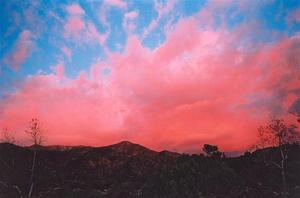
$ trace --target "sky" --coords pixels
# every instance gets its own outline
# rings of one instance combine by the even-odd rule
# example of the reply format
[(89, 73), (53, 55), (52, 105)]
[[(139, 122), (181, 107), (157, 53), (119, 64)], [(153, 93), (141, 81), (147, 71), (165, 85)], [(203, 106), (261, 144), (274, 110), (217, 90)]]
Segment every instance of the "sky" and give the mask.
[(42, 124), (47, 144), (84, 145), (102, 146), (126, 140), (144, 145), (152, 149), (194, 153), (200, 152), (204, 143), (214, 144), (224, 151), (233, 151), (245, 149), (255, 141), (257, 128), (268, 120), (271, 115), (292, 120), (289, 111), (300, 111), (300, 0), (255, 0), (251, 1), (219, 0), (177, 0), (163, 1), (137, 0), (127, 1), (119, 0), (53, 1), (22, 1), (13, 0), (0, 2), (0, 127), (11, 130), (20, 142), (29, 144), (25, 131), (31, 118), (38, 118)]

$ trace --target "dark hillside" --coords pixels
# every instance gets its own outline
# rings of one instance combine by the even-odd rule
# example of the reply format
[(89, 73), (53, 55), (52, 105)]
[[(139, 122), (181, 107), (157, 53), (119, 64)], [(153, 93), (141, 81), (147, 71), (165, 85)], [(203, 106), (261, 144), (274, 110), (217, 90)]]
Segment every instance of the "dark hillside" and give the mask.
[[(272, 198), (281, 197), (281, 186), (280, 173), (276, 168), (265, 166), (264, 159), (271, 156), (276, 158), (277, 148), (271, 148), (260, 150), (235, 158), (209, 158), (202, 155), (187, 155), (166, 151), (158, 152), (150, 150), (140, 145), (127, 142), (122, 142), (117, 144), (103, 147), (66, 147), (58, 146), (22, 147), (4, 143), (0, 144), (0, 198), (26, 197), (29, 187), (33, 149), (37, 149), (37, 165), (35, 175), (35, 185), (32, 197), (48, 198), (99, 197), (167, 197), (173, 198), (192, 197), (214, 198), (221, 197), (232, 198), (236, 197), (255, 198), (253, 197)], [(287, 165), (287, 178), (289, 190), (289, 197), (293, 198), (300, 197), (300, 147), (292, 144), (289, 148), (289, 157)]]

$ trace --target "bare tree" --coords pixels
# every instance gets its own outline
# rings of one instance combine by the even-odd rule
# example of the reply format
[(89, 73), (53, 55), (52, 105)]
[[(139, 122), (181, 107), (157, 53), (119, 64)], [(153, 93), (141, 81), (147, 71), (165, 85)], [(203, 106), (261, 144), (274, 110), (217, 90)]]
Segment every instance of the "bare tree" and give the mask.
[(14, 136), (11, 131), (8, 130), (8, 128), (3, 128), (2, 133), (2, 138), (1, 140), (4, 144), (5, 143), (15, 144), (17, 142)]
[(274, 146), (278, 147), (280, 154), (279, 160), (266, 160), (264, 154), (264, 162), (268, 165), (272, 165), (279, 169), (281, 173), (282, 182), (283, 188), (283, 197), (286, 198), (287, 196), (286, 169), (285, 165), (286, 161), (288, 158), (288, 144), (299, 141), (299, 134), (297, 131), (297, 127), (294, 125), (287, 125), (285, 124), (283, 119), (278, 119), (274, 118), (269, 121), (267, 125), (259, 127), (258, 130), (258, 137), (259, 141), (257, 145), (258, 148), (264, 148), (267, 146)]
[[(4, 128), (3, 127), (2, 134), (1, 142), (6, 143), (12, 144), (16, 144), (17, 142), (14, 136), (12, 131), (8, 130), (8, 128)], [(5, 165), (9, 167), (9, 163), (13, 168), (15, 164), (15, 158), (12, 150), (10, 154), (11, 155), (10, 162), (7, 163), (5, 162), (0, 158), (0, 160), (3, 162), (1, 163), (7, 164)]]
[(29, 123), (29, 129), (25, 131), (28, 135), (29, 135), (31, 143), (33, 143), (34, 146), (41, 145), (45, 140), (44, 133), (43, 135), (44, 131), (42, 128), (40, 121), (36, 118), (32, 118), (32, 119)]
[(34, 152), (31, 170), (30, 184), (30, 188), (28, 193), (28, 197), (30, 198), (32, 194), (34, 185), (34, 176), (37, 158), (37, 146), (41, 145), (45, 140), (43, 132), (45, 131), (43, 130), (40, 122), (37, 118), (33, 118), (29, 123), (29, 129), (25, 131), (30, 137), (30, 139), (33, 144), (33, 152)]

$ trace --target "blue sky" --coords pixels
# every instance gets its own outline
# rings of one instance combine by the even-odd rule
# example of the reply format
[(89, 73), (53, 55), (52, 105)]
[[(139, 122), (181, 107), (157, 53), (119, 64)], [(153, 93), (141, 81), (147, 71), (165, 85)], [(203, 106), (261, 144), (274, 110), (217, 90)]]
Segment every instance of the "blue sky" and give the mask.
[[(88, 69), (91, 64), (99, 59), (105, 59), (104, 47), (109, 51), (122, 51), (129, 34), (133, 34), (138, 36), (144, 46), (153, 49), (163, 43), (165, 39), (164, 28), (168, 25), (174, 25), (180, 18), (192, 16), (198, 12), (210, 3), (203, 0), (188, 0), (171, 2), (168, 9), (168, 1), (157, 1), (156, 3), (163, 11), (160, 17), (154, 1), (145, 0), (139, 1), (131, 1), (125, 2), (123, 7), (110, 1), (104, 2), (103, 1), (89, 1), (47, 1), (3, 1), (0, 6), (1, 18), (1, 50), (0, 54), (1, 66), (1, 84), (8, 88), (10, 82), (38, 72), (43, 72), (47, 73), (51, 72), (50, 67), (54, 65), (58, 62), (65, 62), (65, 67), (66, 75), (72, 77), (76, 76), (80, 70)], [(228, 6), (221, 10), (215, 10), (215, 22), (218, 27), (221, 19), (217, 12), (224, 12), (225, 22), (228, 27), (233, 28), (239, 24), (249, 21), (259, 21), (266, 30), (264, 35), (256, 35), (257, 39), (263, 39), (266, 41), (273, 41), (268, 36), (272, 31), (276, 31), (280, 33), (292, 35), (299, 30), (299, 24), (294, 22), (287, 24), (287, 17), (289, 13), (299, 7), (299, 1), (295, 0), (282, 1), (278, 0), (272, 1), (253, 1), (245, 3), (247, 1), (224, 1)], [(96, 42), (83, 42), (71, 40), (64, 37), (64, 25), (69, 15), (66, 6), (76, 3), (85, 11), (82, 21), (93, 23), (99, 33), (108, 33), (107, 37), (102, 45)], [(13, 48), (16, 44), (18, 37), (23, 30), (29, 30), (33, 37), (29, 40), (33, 43), (26, 57), (18, 66), (18, 71), (14, 71), (11, 67), (10, 62), (5, 60), (13, 50)], [(130, 12), (137, 12), (138, 14), (130, 23), (134, 23), (134, 28), (129, 33), (124, 26), (124, 18), (125, 14)], [(69, 49), (72, 55), (71, 59), (63, 55), (61, 51), (62, 44)], [(157, 25), (150, 29), (149, 33), (145, 34), (145, 30), (149, 27), (150, 23), (158, 18)], [(238, 10), (239, 4), (248, 4), (246, 10)], [(101, 21), (101, 18), (107, 21)]]

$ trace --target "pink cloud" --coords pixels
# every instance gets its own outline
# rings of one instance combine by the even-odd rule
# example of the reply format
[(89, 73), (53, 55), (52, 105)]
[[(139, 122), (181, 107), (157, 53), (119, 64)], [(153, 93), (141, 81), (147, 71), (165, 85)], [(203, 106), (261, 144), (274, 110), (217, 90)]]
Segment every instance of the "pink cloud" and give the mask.
[[(93, 64), (88, 73), (82, 71), (74, 80), (63, 75), (63, 65), (56, 66), (53, 74), (44, 75), (40, 74), (28, 77), (16, 91), (0, 102), (1, 111), (0, 118), (0, 125), (13, 129), (19, 133), (18, 138), (25, 139), (23, 132), (27, 122), (32, 117), (39, 117), (48, 130), (47, 134), (48, 144), (73, 144), (104, 145), (114, 143), (125, 139), (131, 141), (136, 142), (157, 150), (166, 149), (188, 152), (200, 152), (203, 143), (218, 144), (222, 150), (230, 151), (243, 149), (254, 141), (257, 127), (266, 121), (270, 113), (284, 116), (290, 106), (299, 95), (296, 90), (300, 89), (299, 68), (300, 39), (299, 35), (284, 38), (271, 44), (259, 44), (249, 50), (243, 47), (244, 43), (241, 34), (248, 34), (247, 30), (237, 28), (229, 32), (225, 29), (199, 28), (201, 23), (197, 18), (191, 17), (179, 21), (172, 31), (167, 32), (165, 42), (153, 51), (143, 47), (139, 39), (134, 36), (129, 36), (123, 53), (109, 53), (106, 61)], [(102, 74), (103, 68), (111, 67), (111, 73), (108, 77)], [(89, 32), (94, 35), (92, 25)]]
[(156, 28), (160, 20), (166, 15), (171, 12), (174, 7), (175, 3), (175, 1), (174, 0), (170, 0), (165, 3), (161, 3), (156, 0), (155, 2), (154, 0), (154, 7), (156, 11), (158, 14), (158, 16), (150, 22), (150, 23), (144, 30), (143, 37), (147, 36), (149, 33), (150, 32)]
[(136, 11), (131, 11), (126, 13), (125, 13), (124, 17), (126, 18), (124, 19), (134, 19), (138, 17), (138, 12)]
[(99, 42), (102, 46), (106, 40), (107, 36), (108, 36), (108, 32), (101, 34), (98, 32), (94, 24), (90, 22), (86, 24), (86, 30), (84, 34), (85, 38), (90, 41), (95, 41), (95, 40)]
[(126, 31), (130, 33), (131, 32), (133, 31), (135, 27), (134, 20), (138, 17), (139, 13), (136, 11), (131, 11), (124, 14), (123, 22), (123, 25)]
[(122, 9), (126, 9), (127, 5), (125, 1), (121, 0), (104, 0), (104, 4), (111, 6), (114, 6)]
[(81, 5), (75, 4), (70, 4), (72, 5), (68, 5), (66, 8), (67, 12), (71, 15), (83, 15), (85, 13), (84, 10), (79, 6)]
[(5, 58), (5, 63), (9, 65), (10, 67), (16, 71), (18, 70), (20, 66), (26, 59), (29, 56), (33, 46), (32, 40), (33, 38), (33, 36), (31, 32), (27, 30), (23, 30), (19, 35), (16, 42), (15, 43), (12, 50)]
[(66, 9), (69, 15), (66, 22), (65, 27), (64, 25), (65, 35), (66, 37), (70, 37), (78, 35), (85, 27), (85, 25), (83, 20), (81, 17), (84, 13), (83, 9), (77, 4), (71, 4), (66, 7)]
[(61, 51), (65, 54), (63, 55), (67, 56), (67, 57), (70, 61), (72, 54), (72, 53), (70, 49), (65, 46), (64, 45), (61, 49)]
[(77, 37), (80, 33), (85, 27), (84, 21), (79, 17), (77, 16), (70, 16), (67, 20), (67, 21), (64, 27), (65, 32), (65, 36), (68, 38), (69, 37)]
[(294, 22), (299, 23), (300, 23), (300, 8), (294, 10), (289, 13), (288, 14), (286, 18), (287, 23), (290, 25)]
[(52, 67), (52, 69), (56, 75), (59, 79), (63, 79), (64, 75), (64, 68), (63, 64), (60, 63)]
[(104, 34), (99, 33), (95, 26), (92, 22), (86, 21), (85, 21), (81, 15), (85, 14), (84, 13), (80, 6), (76, 4), (73, 4), (67, 7), (69, 14), (69, 15), (66, 22), (64, 26), (64, 34), (65, 38), (70, 39), (78, 43), (93, 42), (96, 40), (101, 46), (104, 43), (109, 33), (110, 32), (102, 33)]

